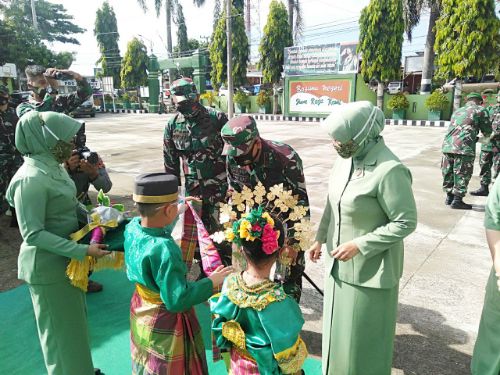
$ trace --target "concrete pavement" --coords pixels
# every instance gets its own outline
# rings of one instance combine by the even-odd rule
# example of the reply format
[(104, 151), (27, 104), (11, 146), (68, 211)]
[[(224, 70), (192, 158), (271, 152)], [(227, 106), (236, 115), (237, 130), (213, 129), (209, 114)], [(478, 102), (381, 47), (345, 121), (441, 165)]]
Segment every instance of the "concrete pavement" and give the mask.
[[(413, 186), (418, 208), (419, 222), (417, 230), (406, 240), (405, 269), (400, 285), (400, 301), (393, 374), (442, 375), (468, 375), (471, 355), (477, 332), (484, 294), (484, 289), (491, 265), (482, 224), (485, 198), (468, 196), (465, 200), (476, 205), (473, 211), (452, 210), (443, 205), (444, 195), (441, 190), (440, 148), (445, 128), (386, 126), (383, 134), (387, 144), (412, 171), (414, 181)], [(167, 116), (150, 115), (98, 114), (95, 119), (86, 119), (87, 145), (101, 155), (109, 171), (113, 183), (112, 198), (126, 202), (129, 207), (133, 178), (141, 172), (162, 170), (162, 135)], [(336, 155), (327, 138), (317, 123), (277, 122), (258, 122), (262, 137), (288, 143), (297, 150), (303, 160), (311, 206), (313, 222), (319, 222), (326, 197), (328, 176)], [(321, 356), (321, 335), (322, 301), (318, 293), (304, 280), (304, 293), (301, 305), (306, 322), (304, 335), (312, 355)], [(0, 252), (0, 271), (9, 271), (12, 279), (15, 268), (12, 257), (17, 245), (12, 231), (0, 228), (0, 236), (10, 235), (8, 257), (5, 251)], [(316, 264), (307, 263), (306, 273), (322, 288), (323, 270), (321, 261)], [(475, 176), (470, 183), (470, 191), (478, 187), (478, 180)], [(2, 290), (8, 281), (2, 278)], [(0, 244), (4, 250), (6, 245), (3, 239)], [(5, 218), (1, 217), (1, 225), (5, 225)]]

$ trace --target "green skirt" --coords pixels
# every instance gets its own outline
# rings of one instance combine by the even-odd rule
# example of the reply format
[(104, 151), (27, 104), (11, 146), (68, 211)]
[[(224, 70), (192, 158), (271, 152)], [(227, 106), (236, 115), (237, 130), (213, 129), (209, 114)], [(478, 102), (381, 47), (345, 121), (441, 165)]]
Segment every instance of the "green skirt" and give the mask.
[(323, 374), (328, 375), (391, 375), (393, 348), (397, 315), (398, 295), (398, 285), (390, 289), (367, 288), (346, 283), (336, 279), (330, 274), (325, 283), (325, 291), (323, 329)]
[(486, 293), (479, 329), (478, 335), (474, 349), (471, 366), (472, 375), (500, 375), (500, 292), (497, 286), (497, 278), (493, 267), (486, 287)]

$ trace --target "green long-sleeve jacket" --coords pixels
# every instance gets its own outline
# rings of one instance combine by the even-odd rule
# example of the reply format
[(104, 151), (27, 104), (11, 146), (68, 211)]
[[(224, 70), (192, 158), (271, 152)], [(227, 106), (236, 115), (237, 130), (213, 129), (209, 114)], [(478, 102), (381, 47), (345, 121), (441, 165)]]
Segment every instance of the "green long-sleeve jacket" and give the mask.
[(82, 245), (69, 240), (69, 235), (78, 230), (76, 189), (74, 184), (63, 167), (55, 160), (50, 151), (56, 141), (49, 132), (44, 132), (40, 119), (61, 139), (68, 141), (76, 134), (81, 124), (68, 116), (51, 112), (32, 112), (22, 117), (16, 129), (16, 147), (24, 156), (25, 162), (13, 177), (8, 189), (6, 197), (10, 205), (15, 207), (20, 230), (23, 239), (18, 260), (18, 278), (32, 284), (49, 284), (66, 280), (65, 272), (70, 258), (83, 259), (86, 254), (88, 245)]
[[(316, 239), (327, 246), (326, 262), (325, 266), (333, 272), (333, 276), (345, 282), (360, 286), (378, 288), (392, 288), (398, 283), (403, 271), (403, 239), (415, 230), (417, 221), (416, 207), (411, 186), (411, 173), (386, 146), (381, 136), (378, 141), (368, 152), (362, 160), (338, 158), (333, 168), (330, 178), (328, 198)], [(338, 246), (349, 241), (354, 241), (361, 252), (347, 262), (338, 262), (338, 266), (334, 267), (335, 260), (329, 253)], [(351, 164), (353, 169), (351, 175)]]
[(186, 278), (187, 268), (182, 259), (181, 250), (171, 235), (171, 228), (150, 228), (142, 227), (140, 218), (136, 217), (127, 225), (125, 232), (125, 259), (128, 277), (130, 281), (138, 283), (159, 294), (167, 310), (174, 313), (185, 312), (195, 305), (208, 300), (213, 290), (213, 285), (210, 279), (206, 278), (196, 282), (188, 282)]

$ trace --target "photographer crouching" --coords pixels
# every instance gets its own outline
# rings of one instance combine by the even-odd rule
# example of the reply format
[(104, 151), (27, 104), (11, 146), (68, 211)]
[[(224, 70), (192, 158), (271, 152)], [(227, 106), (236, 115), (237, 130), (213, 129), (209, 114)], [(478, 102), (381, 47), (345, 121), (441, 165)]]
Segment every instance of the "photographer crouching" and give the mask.
[[(88, 194), (89, 188), (92, 184), (97, 191), (101, 190), (105, 193), (109, 192), (112, 186), (112, 183), (102, 160), (96, 152), (90, 150), (86, 145), (85, 123), (84, 122), (74, 139), (75, 149), (71, 157), (65, 162), (65, 167), (69, 175), (75, 184), (77, 192), (77, 199), (86, 206), (93, 204)], [(101, 284), (91, 280), (89, 280), (87, 293), (101, 292), (103, 288)]]

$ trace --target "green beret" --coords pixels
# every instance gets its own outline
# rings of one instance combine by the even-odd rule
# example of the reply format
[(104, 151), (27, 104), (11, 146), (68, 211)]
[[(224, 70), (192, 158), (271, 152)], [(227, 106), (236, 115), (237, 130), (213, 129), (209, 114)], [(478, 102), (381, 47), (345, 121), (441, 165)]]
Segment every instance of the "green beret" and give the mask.
[(194, 83), (190, 78), (183, 78), (176, 80), (172, 83), (170, 87), (170, 91), (172, 95), (176, 96), (177, 102), (181, 102), (188, 99), (194, 100), (197, 98), (198, 92)]
[(260, 136), (254, 118), (250, 116), (240, 116), (232, 119), (225, 124), (221, 131), (221, 136), (225, 143), (222, 154), (234, 157), (234, 156), (238, 156), (246, 153), (253, 140)]
[(147, 174), (142, 174), (136, 177), (134, 189), (133, 200), (138, 203), (168, 203), (175, 202), (178, 198), (178, 185), (179, 185), (177, 177), (171, 174), (163, 173), (145, 173)]

